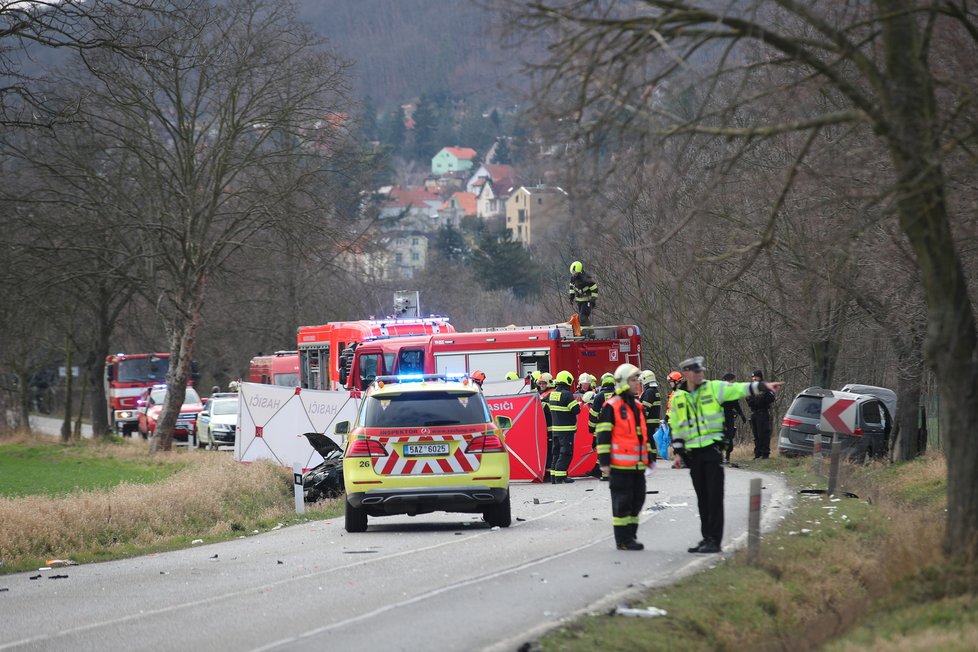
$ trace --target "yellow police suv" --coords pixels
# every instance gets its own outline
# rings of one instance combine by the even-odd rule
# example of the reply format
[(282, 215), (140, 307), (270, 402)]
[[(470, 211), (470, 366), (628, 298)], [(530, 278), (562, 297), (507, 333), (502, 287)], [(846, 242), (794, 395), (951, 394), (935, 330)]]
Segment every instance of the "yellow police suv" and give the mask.
[(369, 517), (399, 514), (416, 515), (436, 511), (481, 513), (490, 526), (508, 527), (511, 523), (509, 458), (503, 432), (512, 426), (511, 420), (503, 415), (493, 419), (481, 389), (470, 378), (420, 374), (378, 377), (366, 390), (355, 424), (341, 422), (336, 425), (335, 433), (346, 436), (343, 466), (346, 501), (345, 529), (349, 532), (364, 532)]

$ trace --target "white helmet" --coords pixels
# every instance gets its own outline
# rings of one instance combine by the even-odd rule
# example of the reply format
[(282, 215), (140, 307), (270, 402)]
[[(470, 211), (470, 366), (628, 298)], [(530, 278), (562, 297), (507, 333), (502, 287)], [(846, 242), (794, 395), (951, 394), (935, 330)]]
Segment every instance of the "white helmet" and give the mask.
[(588, 383), (589, 385), (592, 384), (592, 378), (590, 374), (585, 372), (580, 374), (577, 380), (578, 384)]
[(640, 380), (643, 385), (648, 385), (648, 384), (657, 382), (655, 374), (650, 370), (643, 370), (640, 375)]
[(548, 385), (552, 385), (553, 382), (553, 378), (551, 374), (547, 372), (543, 372), (536, 381), (538, 382), (545, 381)]
[(616, 393), (621, 393), (629, 389), (629, 380), (634, 377), (639, 377), (641, 372), (635, 365), (625, 363), (616, 368), (614, 375)]
[(595, 393), (594, 391), (588, 391), (583, 394), (582, 399), (584, 403), (589, 404), (593, 404)]

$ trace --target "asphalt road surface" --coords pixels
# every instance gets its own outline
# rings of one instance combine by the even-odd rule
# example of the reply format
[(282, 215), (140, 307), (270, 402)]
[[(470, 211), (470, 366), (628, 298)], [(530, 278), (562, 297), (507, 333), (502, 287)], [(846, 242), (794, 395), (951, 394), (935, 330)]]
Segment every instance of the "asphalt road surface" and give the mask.
[[(342, 518), (293, 526), (228, 542), (119, 561), (0, 576), (0, 614), (0, 650), (352, 650), (513, 650), (569, 617), (625, 603), (643, 587), (665, 584), (719, 562), (722, 555), (691, 555), (685, 549), (700, 540), (695, 498), (687, 471), (661, 467), (653, 472), (638, 537), (647, 547), (641, 552), (617, 551), (613, 544), (608, 484), (587, 478), (570, 485), (513, 484), (513, 526), (492, 530), (473, 514), (436, 514), (371, 518), (367, 533), (346, 534)], [(725, 552), (745, 544), (749, 479), (758, 475), (730, 468), (727, 473)], [(787, 514), (793, 503), (778, 475), (765, 475), (762, 524), (769, 531)]]

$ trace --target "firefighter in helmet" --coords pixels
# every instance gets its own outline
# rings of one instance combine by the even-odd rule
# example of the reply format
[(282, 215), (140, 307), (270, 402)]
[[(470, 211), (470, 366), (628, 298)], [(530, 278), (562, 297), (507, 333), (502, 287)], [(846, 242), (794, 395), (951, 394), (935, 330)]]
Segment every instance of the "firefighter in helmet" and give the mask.
[(474, 370), (470, 375), (470, 377), (473, 381), (479, 388), (481, 390), (486, 379), (486, 374), (480, 370)]
[(585, 272), (581, 261), (574, 261), (570, 266), (570, 276), (568, 295), (569, 300), (576, 310), (579, 317), (580, 326), (590, 326), (590, 316), (592, 311), (596, 306), (598, 291), (597, 283)]
[(547, 396), (546, 407), (550, 414), (552, 439), (552, 455), (551, 474), (552, 482), (556, 484), (575, 482), (567, 474), (572, 458), (575, 432), (577, 428), (577, 416), (580, 411), (580, 405), (569, 389), (575, 380), (569, 371), (560, 371), (555, 378), (556, 386)]
[(615, 394), (607, 399), (601, 411), (597, 428), (597, 454), (602, 473), (608, 475), (611, 494), (613, 528), (616, 545), (619, 550), (637, 551), (645, 548), (636, 538), (641, 510), (645, 500), (646, 483), (645, 470), (654, 465), (656, 455), (654, 447), (649, 445), (649, 437), (644, 410), (639, 398), (641, 391), (640, 370), (632, 364), (622, 364), (614, 371)]

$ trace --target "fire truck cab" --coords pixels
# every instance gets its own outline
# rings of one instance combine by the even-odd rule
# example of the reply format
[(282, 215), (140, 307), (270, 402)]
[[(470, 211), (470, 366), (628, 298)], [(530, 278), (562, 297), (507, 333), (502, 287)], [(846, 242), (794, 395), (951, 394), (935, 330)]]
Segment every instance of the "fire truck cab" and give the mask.
[(577, 335), (570, 324), (557, 324), (546, 326), (515, 326), (480, 329), (469, 332), (444, 333), (420, 337), (396, 338), (361, 343), (347, 366), (341, 369), (342, 382), (350, 390), (365, 389), (377, 377), (387, 375), (414, 374), (466, 374), (477, 369), (483, 371), (489, 380), (502, 380), (508, 372), (515, 372), (522, 377), (536, 370), (551, 372), (566, 370), (576, 377), (583, 371), (598, 376), (627, 362), (640, 367), (641, 353), (641, 332), (637, 325), (600, 326), (588, 329), (585, 335)]
[(137, 429), (138, 416), (137, 401), (146, 389), (165, 381), (169, 363), (169, 353), (154, 353), (132, 354), (120, 353), (106, 357), (104, 383), (108, 417), (108, 422), (113, 431), (123, 436), (132, 435)]
[(248, 382), (291, 387), (299, 386), (299, 355), (297, 351), (278, 351), (271, 355), (257, 356), (251, 359), (249, 367)]
[(456, 331), (444, 316), (412, 319), (365, 320), (327, 323), (323, 325), (299, 327), (297, 335), (297, 342), (299, 353), (299, 378), (301, 387), (320, 390), (339, 389), (345, 384), (340, 378), (340, 367), (348, 369), (356, 348), (363, 343), (392, 338), (400, 339), (411, 336), (452, 333)]

